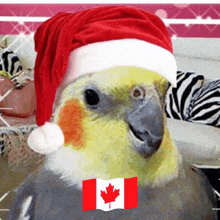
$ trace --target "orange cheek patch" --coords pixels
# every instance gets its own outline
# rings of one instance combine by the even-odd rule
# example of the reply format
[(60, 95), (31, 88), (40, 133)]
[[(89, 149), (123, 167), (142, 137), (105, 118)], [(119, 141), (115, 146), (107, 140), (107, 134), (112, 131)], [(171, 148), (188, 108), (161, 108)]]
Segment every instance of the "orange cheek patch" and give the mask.
[(83, 133), (82, 120), (85, 115), (85, 113), (83, 109), (76, 100), (69, 100), (71, 101), (67, 101), (64, 106), (61, 110), (59, 114), (59, 118), (58, 123), (59, 127), (62, 129), (65, 139), (65, 143), (68, 144), (72, 143), (74, 147), (75, 146), (83, 146)]

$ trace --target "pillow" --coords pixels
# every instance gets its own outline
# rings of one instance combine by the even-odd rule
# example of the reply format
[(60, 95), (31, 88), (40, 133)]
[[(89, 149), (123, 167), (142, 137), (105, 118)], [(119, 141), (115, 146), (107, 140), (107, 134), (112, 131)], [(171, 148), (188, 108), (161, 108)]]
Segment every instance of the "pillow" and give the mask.
[(165, 112), (168, 118), (172, 118), (177, 119), (184, 120), (186, 119), (186, 115), (188, 115), (188, 109), (191, 99), (196, 92), (202, 87), (204, 81), (204, 77), (203, 75), (199, 75), (193, 72), (186, 72), (178, 71), (177, 74), (177, 87), (173, 87), (172, 85), (169, 85), (166, 96), (165, 103)]
[(0, 71), (4, 71), (8, 73), (11, 77), (12, 76), (18, 72), (23, 69), (23, 68), (19, 59), (17, 55), (11, 50), (7, 48), (3, 50), (1, 55), (0, 58)]
[(220, 127), (220, 80), (216, 80), (209, 83), (208, 83), (199, 89), (199, 90), (192, 98), (189, 106), (187, 118), (186, 119), (187, 121), (201, 123), (218, 127)]
[[(15, 89), (10, 92), (0, 103), (0, 110), (3, 115), (14, 117), (20, 117), (18, 118), (24, 117), (28, 117), (34, 114), (35, 114), (36, 104), (34, 81), (27, 81), (27, 85), (20, 89)], [(0, 76), (0, 96), (4, 96), (10, 89), (14, 88), (14, 86), (10, 80), (11, 79), (5, 78), (7, 77)], [(10, 108), (12, 109), (7, 109)]]
[(190, 163), (194, 164), (199, 165), (213, 166), (220, 167), (220, 129), (215, 127), (202, 124), (192, 123), (185, 121), (178, 120), (174, 119), (169, 119), (168, 117), (167, 122), (167, 126), (169, 130), (170, 134), (182, 156)]

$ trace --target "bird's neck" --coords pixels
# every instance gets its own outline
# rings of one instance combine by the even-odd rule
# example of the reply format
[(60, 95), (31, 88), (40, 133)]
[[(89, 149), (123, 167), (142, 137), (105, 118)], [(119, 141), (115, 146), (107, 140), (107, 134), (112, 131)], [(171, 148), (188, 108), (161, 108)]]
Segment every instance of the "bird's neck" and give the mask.
[(151, 186), (161, 186), (174, 179), (178, 177), (180, 168), (182, 162), (182, 158), (178, 151), (178, 150), (171, 137), (169, 132), (167, 128), (165, 127), (164, 137), (160, 147), (157, 152), (148, 159), (147, 158), (146, 171), (145, 179), (144, 183)]
[(119, 155), (124, 153), (119, 151), (118, 154), (119, 160), (113, 160), (106, 158), (93, 158), (94, 155), (85, 156), (85, 153), (75, 152), (68, 148), (63, 148), (48, 157), (45, 166), (45, 168), (52, 171), (56, 174), (60, 175), (60, 178), (67, 182), (70, 185), (75, 185), (81, 188), (82, 186), (82, 180), (96, 178), (100, 178), (106, 180), (116, 178), (125, 178), (138, 177), (138, 184), (143, 184), (151, 187), (160, 186), (178, 177), (181, 158), (175, 145), (173, 142), (167, 129), (165, 129), (163, 141), (158, 151), (148, 159), (145, 159), (136, 154), (131, 155), (131, 152), (125, 152), (126, 155)]

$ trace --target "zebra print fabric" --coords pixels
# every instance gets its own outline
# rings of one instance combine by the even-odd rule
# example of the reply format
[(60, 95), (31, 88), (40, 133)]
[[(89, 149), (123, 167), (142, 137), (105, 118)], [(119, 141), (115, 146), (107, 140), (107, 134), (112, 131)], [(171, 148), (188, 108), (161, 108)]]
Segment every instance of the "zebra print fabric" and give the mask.
[(17, 55), (11, 50), (7, 48), (5, 49), (4, 49), (0, 58), (0, 71), (4, 71), (10, 74), (10, 76), (12, 76), (17, 73), (21, 70), (23, 69), (20, 61)]
[(178, 70), (177, 75), (177, 87), (175, 88), (170, 85), (169, 86), (167, 93), (165, 107), (165, 112), (168, 118), (172, 118), (192, 122), (201, 123), (218, 127), (220, 127), (220, 79), (203, 85), (204, 81), (204, 75), (199, 75), (193, 72), (187, 72), (185, 73)]
[(218, 127), (220, 127), (220, 80), (216, 80), (205, 85), (193, 96), (189, 107), (188, 121), (202, 123)]
[(188, 113), (188, 108), (190, 104), (192, 98), (197, 91), (202, 87), (204, 79), (204, 75), (197, 75), (196, 73), (192, 72), (187, 72), (185, 73), (181, 71), (177, 71), (177, 87), (172, 87), (174, 86), (169, 85), (167, 92), (165, 106), (165, 111), (168, 118), (173, 118), (181, 120), (186, 120), (186, 116)]

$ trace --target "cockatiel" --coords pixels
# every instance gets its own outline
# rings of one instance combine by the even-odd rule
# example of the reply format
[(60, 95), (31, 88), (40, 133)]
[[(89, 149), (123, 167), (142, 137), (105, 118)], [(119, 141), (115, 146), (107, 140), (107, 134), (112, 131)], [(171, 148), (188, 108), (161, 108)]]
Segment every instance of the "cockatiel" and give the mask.
[[(77, 78), (63, 90), (57, 104), (54, 116), (54, 122), (58, 124), (64, 133), (65, 141), (64, 146), (54, 153), (48, 154), (45, 164), (35, 172), (18, 188), (16, 198), (10, 209), (8, 220), (47, 220), (51, 219), (64, 220), (93, 219), (97, 220), (109, 219), (113, 220), (118, 219), (152, 220), (173, 219), (187, 220), (200, 219), (217, 219), (216, 211), (212, 210), (215, 206), (215, 198), (210, 184), (202, 173), (184, 162), (172, 140), (166, 125), (166, 118), (163, 111), (164, 101), (167, 85), (167, 80), (162, 76), (152, 71), (136, 67), (113, 67), (99, 72), (83, 75)], [(106, 212), (100, 210), (82, 211), (82, 181), (87, 179), (98, 178), (106, 180), (116, 178), (138, 177), (138, 208), (123, 210), (119, 209)]]

